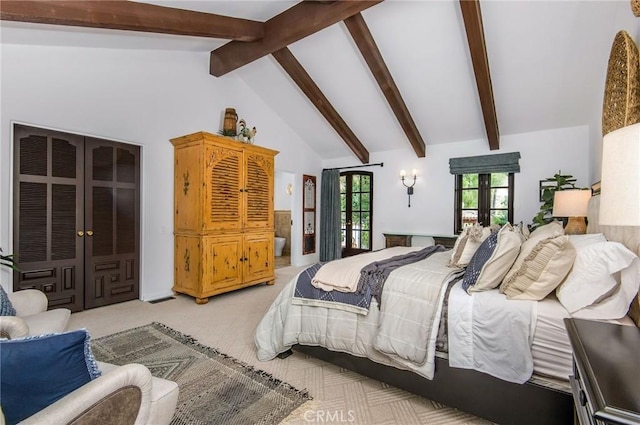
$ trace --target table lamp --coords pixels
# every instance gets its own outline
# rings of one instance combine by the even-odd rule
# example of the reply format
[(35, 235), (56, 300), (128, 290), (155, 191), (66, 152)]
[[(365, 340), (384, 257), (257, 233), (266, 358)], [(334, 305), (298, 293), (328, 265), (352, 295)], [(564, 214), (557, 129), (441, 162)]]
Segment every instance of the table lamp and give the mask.
[(603, 225), (640, 226), (640, 124), (634, 124), (612, 131), (604, 136), (603, 143), (599, 224)]
[(554, 201), (552, 215), (555, 217), (568, 217), (569, 220), (565, 229), (565, 234), (586, 234), (586, 225), (585, 218), (587, 214), (587, 206), (591, 194), (590, 190), (571, 189), (569, 190), (559, 190), (554, 193)]

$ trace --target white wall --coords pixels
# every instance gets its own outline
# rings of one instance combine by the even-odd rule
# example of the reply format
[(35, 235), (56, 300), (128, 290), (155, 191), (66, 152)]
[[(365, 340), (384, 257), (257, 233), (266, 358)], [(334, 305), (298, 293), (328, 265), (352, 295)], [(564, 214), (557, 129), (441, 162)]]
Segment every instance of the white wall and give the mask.
[(291, 210), (293, 206), (292, 203), (292, 194), (287, 194), (287, 188), (290, 184), (293, 188), (294, 180), (294, 175), (295, 174), (280, 170), (276, 170), (275, 174), (274, 195), (274, 206), (275, 210)]
[[(384, 162), (384, 167), (371, 167), (365, 169), (374, 173), (373, 249), (384, 248), (383, 233), (403, 232), (424, 234), (453, 235), (454, 177), (449, 172), (449, 158), (519, 151), (521, 171), (515, 175), (514, 221), (529, 224), (539, 209), (539, 181), (552, 176), (559, 171), (576, 177), (578, 186), (589, 186), (589, 127), (567, 128), (508, 136), (501, 136), (500, 150), (489, 152), (487, 142), (482, 140), (427, 146), (427, 158), (417, 158), (411, 149), (374, 153), (370, 157), (370, 163)], [(411, 208), (407, 207), (407, 192), (400, 180), (401, 168), (410, 173), (412, 169), (417, 169), (418, 177), (411, 200)], [(325, 162), (322, 165), (326, 168), (354, 165), (354, 159), (344, 158)]]
[[(235, 107), (249, 124), (258, 128), (256, 144), (282, 151), (276, 158), (276, 167), (296, 174), (294, 181), (301, 181), (303, 174), (319, 174), (321, 169), (319, 157), (305, 145), (267, 105), (254, 95), (240, 79), (230, 76), (216, 78), (209, 75), (209, 53), (191, 52), (55, 47), (1, 44), (0, 139), (0, 245), (7, 253), (12, 247), (11, 187), (12, 151), (12, 123), (16, 122), (121, 141), (142, 146), (142, 221), (141, 296), (145, 301), (170, 295), (173, 278), (173, 148), (168, 139), (201, 130), (214, 133), (220, 130), (225, 107)], [(314, 262), (315, 258), (299, 254), (292, 257), (293, 265)], [(10, 273), (2, 268), (0, 275), (2, 286), (11, 291)], [(294, 188), (294, 205), (301, 205), (300, 189)]]

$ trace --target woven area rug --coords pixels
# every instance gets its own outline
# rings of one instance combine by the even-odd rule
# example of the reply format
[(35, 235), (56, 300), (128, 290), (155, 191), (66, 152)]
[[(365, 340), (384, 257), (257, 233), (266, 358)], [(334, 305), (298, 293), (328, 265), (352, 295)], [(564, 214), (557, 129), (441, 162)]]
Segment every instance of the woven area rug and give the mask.
[(241, 425), (260, 424), (267, 425), (278, 424), (304, 403), (311, 398), (306, 391), (301, 391), (263, 371), (258, 370), (216, 350), (200, 344), (194, 339), (159, 323), (153, 323), (93, 340), (92, 349), (97, 360), (115, 364), (140, 363), (148, 367), (152, 375), (177, 382), (179, 386), (179, 400), (172, 424), (232, 424)]

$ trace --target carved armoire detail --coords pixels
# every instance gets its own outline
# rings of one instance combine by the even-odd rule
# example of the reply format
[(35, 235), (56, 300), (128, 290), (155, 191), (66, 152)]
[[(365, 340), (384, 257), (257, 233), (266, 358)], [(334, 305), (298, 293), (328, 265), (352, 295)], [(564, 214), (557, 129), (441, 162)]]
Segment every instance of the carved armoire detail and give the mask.
[(175, 148), (174, 209), (175, 265), (173, 292), (187, 294), (195, 297), (198, 304), (205, 304), (210, 296), (261, 283), (274, 284), (274, 159), (276, 151), (203, 132), (199, 132), (170, 140)]

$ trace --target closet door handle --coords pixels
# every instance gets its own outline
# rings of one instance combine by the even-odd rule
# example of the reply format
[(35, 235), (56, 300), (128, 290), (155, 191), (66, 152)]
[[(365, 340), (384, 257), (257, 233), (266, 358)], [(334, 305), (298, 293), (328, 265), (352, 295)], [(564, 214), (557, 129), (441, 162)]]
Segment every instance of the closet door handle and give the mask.
[(82, 231), (77, 231), (77, 236), (82, 237), (84, 236), (84, 232)]
[(87, 236), (93, 236), (93, 234), (94, 234), (92, 230), (88, 230), (86, 233)]

